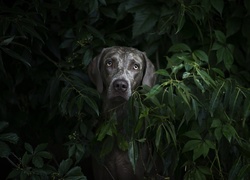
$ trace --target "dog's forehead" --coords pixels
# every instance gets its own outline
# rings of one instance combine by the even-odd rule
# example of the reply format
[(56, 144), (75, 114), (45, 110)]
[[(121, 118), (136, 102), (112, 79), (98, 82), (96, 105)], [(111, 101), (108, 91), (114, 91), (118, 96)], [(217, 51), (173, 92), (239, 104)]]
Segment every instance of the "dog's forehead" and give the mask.
[(107, 59), (112, 58), (121, 59), (124, 63), (124, 61), (135, 60), (137, 62), (142, 63), (143, 61), (143, 55), (141, 51), (140, 53), (140, 51), (133, 48), (109, 48), (111, 49), (107, 49), (106, 51), (103, 59)]

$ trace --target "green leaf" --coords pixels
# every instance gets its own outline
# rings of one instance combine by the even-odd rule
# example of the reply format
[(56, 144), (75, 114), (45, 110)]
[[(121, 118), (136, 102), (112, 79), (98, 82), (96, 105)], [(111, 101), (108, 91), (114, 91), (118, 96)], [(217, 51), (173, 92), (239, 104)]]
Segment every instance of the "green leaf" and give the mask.
[(60, 176), (63, 176), (66, 172), (67, 174), (67, 172), (73, 163), (74, 162), (70, 159), (66, 159), (68, 160), (64, 160), (60, 163), (58, 171)]
[(201, 144), (201, 140), (191, 140), (189, 141), (185, 144), (183, 148), (182, 153), (196, 149), (199, 144)]
[(224, 0), (211, 0), (211, 3), (214, 8), (220, 13), (221, 16), (223, 11), (224, 5)]
[(91, 33), (96, 37), (103, 41), (105, 43), (104, 35), (99, 31), (93, 27), (91, 26), (86, 25), (86, 27), (90, 33)]
[(86, 125), (84, 125), (86, 124), (82, 122), (80, 126), (80, 129), (82, 136), (83, 134), (85, 138), (87, 135), (88, 129)]
[(6, 157), (8, 157), (10, 155), (11, 151), (8, 145), (5, 143), (1, 141), (0, 142), (0, 156), (1, 158)]
[(184, 72), (182, 76), (183, 79), (189, 78), (188, 77), (192, 74), (188, 72)]
[(162, 126), (160, 125), (157, 129), (156, 134), (155, 145), (158, 150), (159, 148), (159, 146), (161, 138), (162, 132)]
[(203, 70), (201, 70), (197, 69), (198, 76), (199, 74), (203, 80), (204, 80), (207, 85), (210, 85), (210, 83), (214, 85), (215, 87), (216, 85), (216, 84), (214, 80), (207, 74), (208, 73)]
[(217, 141), (220, 142), (222, 135), (222, 128), (221, 127), (217, 127), (214, 131), (214, 135)]
[[(11, 171), (6, 179), (17, 179), (18, 175), (20, 177), (21, 170), (17, 169), (15, 169)], [(0, 152), (1, 152), (1, 151), (0, 150)]]
[(224, 55), (223, 58), (225, 66), (227, 70), (230, 70), (232, 65), (233, 65), (234, 60), (232, 52), (227, 48), (226, 48), (223, 55)]
[(200, 60), (205, 62), (208, 63), (208, 57), (206, 53), (204, 51), (200, 50), (196, 50), (192, 53), (196, 54), (194, 55), (197, 56)]
[(1, 132), (6, 128), (8, 127), (9, 123), (5, 121), (0, 121), (0, 132)]
[(89, 49), (88, 48), (84, 54), (83, 59), (84, 60), (82, 60), (84, 65), (87, 66), (93, 58), (93, 50)]
[(6, 134), (1, 134), (0, 136), (0, 140), (7, 141), (11, 143), (16, 144), (18, 142), (19, 138), (17, 135), (18, 134), (12, 133), (4, 133)]
[(95, 111), (98, 116), (99, 116), (99, 109), (95, 101), (86, 96), (84, 96), (84, 101)]
[(221, 70), (217, 68), (213, 68), (211, 69), (220, 75), (220, 76), (224, 78), (225, 76), (224, 72)]
[(181, 9), (179, 14), (178, 15), (177, 26), (177, 30), (175, 34), (179, 33), (183, 27), (185, 23), (185, 11), (186, 9), (184, 4), (181, 4)]
[(179, 70), (183, 68), (185, 66), (182, 64), (177, 65), (179, 66), (173, 66), (172, 71), (172, 73), (177, 74)]
[(81, 170), (81, 167), (77, 166), (75, 167), (74, 167), (68, 171), (65, 175), (65, 177), (68, 177), (66, 178), (64, 179), (66, 180), (75, 180), (73, 179), (80, 180), (87, 180), (87, 179), (83, 174)]
[(137, 145), (135, 141), (130, 141), (129, 143), (128, 154), (130, 162), (132, 166), (134, 172), (136, 171), (136, 167), (138, 156), (138, 149)]
[(33, 150), (32, 146), (28, 143), (25, 143), (24, 145), (26, 150), (32, 154), (33, 154)]
[(1, 48), (4, 52), (15, 59), (19, 60), (25, 64), (26, 65), (30, 67), (31, 67), (30, 63), (24, 58), (22, 56), (11, 50), (6, 48)]
[(101, 152), (100, 157), (102, 157), (108, 154), (112, 151), (114, 143), (114, 138), (110, 136), (109, 136), (104, 140)]
[(25, 166), (29, 163), (32, 157), (32, 155), (29, 155), (26, 151), (25, 153), (22, 157), (22, 165)]
[(43, 159), (39, 156), (34, 156), (32, 159), (32, 163), (36, 166), (34, 167), (41, 168), (42, 168), (44, 164), (44, 163)]
[(150, 90), (150, 92), (145, 96), (148, 96), (144, 99), (146, 100), (151, 98), (151, 97), (155, 96), (161, 92), (163, 88), (161, 85), (157, 84)]
[[(215, 30), (215, 34), (217, 41), (223, 44), (226, 44), (226, 37), (224, 33), (218, 30)], [(218, 0), (220, 1), (222, 0)]]
[(216, 53), (217, 59), (217, 64), (218, 64), (224, 60), (225, 47), (224, 49), (224, 47), (219, 49), (218, 49)]
[(177, 44), (174, 44), (174, 45), (170, 47), (168, 51), (171, 52), (176, 52), (174, 53), (178, 52), (176, 53), (186, 51), (191, 52), (191, 51), (190, 47), (185, 44), (181, 43)]
[(194, 81), (196, 85), (202, 92), (203, 94), (205, 91), (205, 90), (199, 79), (196, 79), (198, 78), (194, 75), (193, 74), (194, 78)]
[(114, 19), (116, 19), (116, 14), (112, 8), (103, 7), (101, 8), (100, 9), (101, 13), (102, 12), (104, 16)]
[(142, 12), (137, 12), (135, 15), (133, 27), (132, 33), (133, 31), (133, 38), (137, 37), (138, 36), (151, 30), (155, 25), (158, 19), (158, 17), (150, 12), (144, 11), (145, 12), (141, 11)]
[(196, 131), (194, 130), (190, 130), (192, 131), (189, 131), (183, 134), (186, 136), (190, 138), (197, 139), (201, 140), (202, 138), (200, 134)]
[(45, 150), (48, 145), (48, 143), (44, 143), (40, 144), (35, 148), (34, 153), (35, 153)]
[(15, 37), (16, 36), (12, 36), (4, 40), (0, 43), (0, 45), (8, 45), (12, 42)]
[(222, 130), (223, 135), (226, 137), (230, 144), (232, 138), (235, 137), (236, 132), (234, 128), (229, 124), (225, 124), (227, 125), (223, 125)]
[(124, 151), (128, 150), (128, 143), (124, 135), (123, 135), (119, 133), (117, 135), (117, 142), (119, 149), (123, 150)]
[(52, 156), (49, 152), (45, 151), (41, 151), (37, 153), (36, 152), (36, 156), (39, 156), (43, 158), (50, 159), (52, 158)]
[(158, 74), (169, 77), (170, 76), (166, 69), (160, 69), (156, 71), (155, 74)]
[(211, 128), (215, 128), (223, 126), (222, 125), (221, 120), (216, 118), (214, 119), (213, 120), (211, 126)]
[(197, 101), (193, 98), (192, 99), (192, 104), (195, 115), (196, 120), (198, 118), (199, 110)]

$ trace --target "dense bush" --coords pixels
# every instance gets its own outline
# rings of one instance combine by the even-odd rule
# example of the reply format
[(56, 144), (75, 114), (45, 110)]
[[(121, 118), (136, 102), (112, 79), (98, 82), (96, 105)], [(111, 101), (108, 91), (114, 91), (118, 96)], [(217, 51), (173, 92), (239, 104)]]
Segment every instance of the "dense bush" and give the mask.
[[(159, 178), (190, 179), (249, 179), (250, 163), (249, 123), (250, 107), (250, 50), (250, 0), (137, 0), (90, 0), (31, 1), (21, 0), (15, 2), (3, 0), (0, 4), (0, 105), (0, 152), (1, 162), (6, 164), (6, 160), (12, 166), (11, 170), (5, 168), (9, 179), (85, 179), (86, 165), (83, 161), (91, 155), (98, 157), (103, 157), (110, 152), (114, 139), (118, 140), (120, 149), (127, 150), (133, 167), (138, 157), (138, 147), (145, 143), (151, 148), (150, 167), (159, 170)], [(139, 91), (135, 91), (128, 104), (129, 115), (122, 125), (129, 138), (129, 141), (116, 131), (116, 121), (114, 116), (105, 122), (96, 131), (96, 124), (101, 120), (101, 98), (89, 80), (86, 71), (87, 65), (103, 48), (114, 45), (135, 47), (146, 52), (157, 68), (158, 82), (151, 90), (145, 86)], [(95, 147), (99, 142), (104, 142), (100, 153)], [(161, 167), (155, 161), (156, 155), (160, 156)]]

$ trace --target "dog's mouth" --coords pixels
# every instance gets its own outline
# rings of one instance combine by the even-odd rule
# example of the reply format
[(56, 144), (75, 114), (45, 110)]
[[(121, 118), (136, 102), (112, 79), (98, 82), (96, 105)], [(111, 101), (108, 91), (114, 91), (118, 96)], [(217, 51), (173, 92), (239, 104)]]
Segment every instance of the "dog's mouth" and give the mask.
[(127, 101), (128, 101), (130, 96), (129, 97), (128, 93), (124, 93), (114, 92), (115, 93), (111, 93), (113, 94), (109, 96), (109, 99), (113, 101), (114, 102), (122, 102), (120, 103)]

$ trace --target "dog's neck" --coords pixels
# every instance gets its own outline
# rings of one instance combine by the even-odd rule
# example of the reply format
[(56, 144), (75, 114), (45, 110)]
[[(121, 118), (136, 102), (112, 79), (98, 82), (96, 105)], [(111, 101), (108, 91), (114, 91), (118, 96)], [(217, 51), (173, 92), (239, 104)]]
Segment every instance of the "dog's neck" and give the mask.
[(103, 115), (105, 119), (110, 119), (114, 112), (116, 112), (116, 116), (118, 123), (119, 124), (123, 119), (127, 117), (127, 102), (126, 100), (118, 99), (112, 100), (108, 100), (107, 97), (103, 97), (103, 102), (102, 109)]

